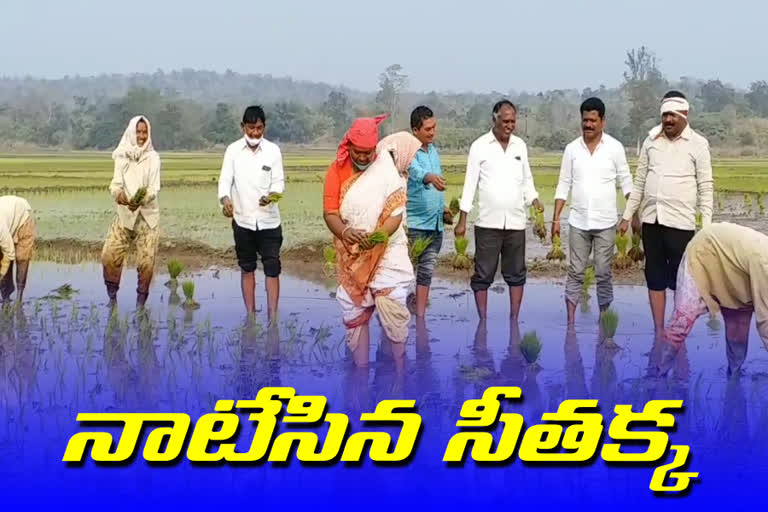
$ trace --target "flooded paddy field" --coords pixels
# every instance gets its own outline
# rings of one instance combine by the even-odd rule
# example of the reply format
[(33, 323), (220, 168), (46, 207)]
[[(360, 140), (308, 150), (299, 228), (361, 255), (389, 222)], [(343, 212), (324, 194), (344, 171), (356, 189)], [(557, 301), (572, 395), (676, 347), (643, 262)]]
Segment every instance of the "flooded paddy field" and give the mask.
[[(43, 492), (30, 474), (45, 474), (61, 495), (87, 503), (89, 490), (97, 487), (121, 496), (180, 496), (205, 490), (203, 503), (221, 504), (229, 496), (258, 496), (259, 504), (284, 504), (286, 496), (270, 494), (270, 488), (298, 488), (291, 503), (313, 505), (343, 496), (372, 509), (403, 505), (403, 496), (419, 495), (420, 502), (474, 505), (489, 502), (490, 496), (504, 496), (517, 505), (522, 493), (535, 505), (538, 495), (572, 506), (575, 500), (618, 503), (627, 509), (626, 496), (642, 496), (633, 505), (656, 505), (647, 486), (655, 465), (611, 467), (600, 461), (576, 467), (532, 467), (516, 458), (491, 467), (469, 461), (461, 468), (448, 468), (441, 460), (465, 400), (479, 398), (489, 386), (520, 386), (524, 398), (503, 404), (504, 411), (523, 414), (527, 426), (541, 422), (542, 413), (554, 411), (564, 399), (597, 399), (606, 432), (616, 404), (632, 404), (637, 410), (653, 399), (684, 400), (670, 435), (676, 444), (690, 445), (692, 458), (686, 469), (701, 474), (688, 499), (701, 504), (730, 499), (730, 489), (760, 489), (768, 470), (768, 356), (753, 326), (744, 375), (726, 379), (726, 354), (722, 321), (701, 319), (678, 354), (671, 373), (662, 379), (651, 371), (661, 359), (663, 347), (653, 334), (641, 264), (615, 275), (618, 349), (610, 348), (600, 336), (594, 288), (590, 303), (578, 312), (575, 332), (566, 332), (563, 288), (566, 265), (544, 260), (552, 242), (538, 240), (528, 228), (529, 278), (519, 324), (510, 324), (507, 288), (499, 276), (489, 295), (490, 319), (478, 324), (467, 272), (452, 270), (453, 233), (447, 228), (426, 320), (412, 320), (404, 355), (384, 338), (374, 315), (369, 369), (356, 369), (346, 348), (333, 279), (323, 271), (322, 247), (331, 240), (320, 214), (322, 179), (330, 155), (286, 161), (288, 188), (280, 204), (285, 235), (279, 321), (276, 328), (267, 327), (265, 310), (251, 323), (244, 317), (229, 220), (222, 217), (214, 197), (219, 156), (174, 155), (164, 160), (160, 247), (147, 312), (139, 316), (134, 309), (136, 276), (130, 256), (123, 274), (116, 315), (109, 309), (98, 262), (103, 238), (115, 210), (106, 189), (112, 171), (107, 158), (95, 154), (84, 168), (82, 158), (0, 159), (5, 191), (28, 197), (37, 214), (39, 237), (22, 306), (0, 311), (0, 457), (0, 487), (29, 495)], [(414, 400), (424, 425), (414, 458), (395, 468), (365, 463), (365, 475), (343, 464), (320, 468), (299, 464), (201, 468), (184, 461), (173, 468), (151, 468), (142, 460), (104, 471), (90, 462), (73, 471), (60, 461), (68, 438), (78, 430), (78, 412), (185, 412), (194, 419), (212, 411), (217, 399), (249, 399), (264, 386), (290, 386), (299, 394), (326, 396), (330, 411), (348, 414), (354, 431), (367, 428), (359, 417), (385, 399)], [(766, 232), (764, 162), (724, 162), (716, 166), (715, 221), (728, 220)], [(548, 157), (534, 161), (534, 176), (550, 221), (559, 160)], [(176, 258), (187, 266), (179, 281), (193, 280), (198, 309), (185, 309), (181, 287), (174, 293), (165, 285), (167, 263)], [(448, 199), (459, 195), (463, 178), (461, 159), (447, 159)], [(543, 344), (536, 364), (530, 364), (523, 353), (522, 338), (534, 331)], [(411, 486), (426, 471), (439, 483), (440, 495), (426, 495)], [(265, 305), (262, 274), (258, 270), (259, 305)], [(568, 246), (566, 209), (563, 216), (563, 249)], [(468, 254), (474, 252), (470, 214)]]
[[(226, 268), (190, 271), (179, 280), (194, 280), (197, 309), (187, 310), (164, 284), (169, 276), (157, 274), (145, 314), (134, 311), (135, 270), (125, 270), (116, 313), (108, 309), (99, 266), (91, 262), (74, 265), (33, 262), (23, 306), (5, 308), (0, 317), (0, 453), (6, 462), (0, 473), (4, 485), (30, 485), (20, 475), (43, 467), (78, 495), (75, 479), (87, 478), (90, 484), (117, 488), (117, 474), (128, 491), (187, 492), (227, 484), (234, 493), (264, 492), (272, 486), (301, 480), (314, 498), (344, 492), (354, 481), (355, 493), (379, 495), (381, 504), (395, 501), (400, 489), (417, 472), (429, 471), (451, 488), (462, 489), (455, 499), (476, 502), (493, 493), (514, 495), (515, 485), (537, 492), (556, 490), (563, 503), (576, 498), (610, 501), (646, 490), (654, 466), (608, 468), (601, 460), (586, 468), (531, 468), (514, 459), (507, 465), (488, 467), (469, 463), (461, 470), (448, 470), (440, 458), (465, 400), (479, 398), (489, 386), (520, 386), (523, 400), (503, 405), (505, 410), (523, 414), (527, 425), (541, 422), (541, 413), (555, 411), (562, 399), (598, 399), (606, 430), (616, 403), (640, 406), (653, 399), (683, 399), (685, 409), (675, 414), (677, 424), (671, 439), (692, 446), (691, 471), (702, 471), (703, 484), (694, 487), (692, 496), (707, 497), (706, 479), (718, 479), (718, 487), (762, 474), (768, 437), (768, 415), (765, 406), (768, 389), (768, 356), (753, 327), (744, 375), (727, 380), (723, 328), (719, 321), (699, 321), (667, 377), (660, 378), (648, 371), (660, 360), (662, 347), (653, 335), (644, 287), (617, 285), (615, 307), (621, 317), (613, 350), (600, 339), (595, 301), (578, 313), (575, 332), (566, 332), (562, 285), (534, 279), (526, 288), (520, 323), (509, 323), (507, 289), (500, 280), (491, 290), (488, 322), (478, 323), (469, 284), (437, 278), (427, 319), (413, 322), (403, 358), (382, 334), (376, 319), (372, 320), (371, 367), (355, 369), (344, 343), (344, 331), (330, 283), (283, 274), (278, 327), (268, 328), (263, 310), (249, 323), (242, 313), (238, 273)], [(326, 396), (330, 411), (348, 413), (353, 428), (363, 428), (357, 418), (385, 399), (415, 400), (425, 428), (413, 462), (392, 472), (385, 467), (371, 467), (372, 481), (361, 482), (342, 466), (320, 469), (294, 463), (281, 470), (267, 464), (254, 469), (226, 468), (208, 471), (183, 463), (175, 469), (173, 490), (164, 488), (164, 471), (152, 471), (142, 462), (105, 472), (84, 470), (68, 473), (60, 461), (67, 440), (77, 429), (77, 412), (185, 412), (193, 418), (212, 411), (216, 400), (249, 398), (263, 386), (290, 386), (299, 394)], [(537, 364), (528, 364), (521, 350), (521, 337), (534, 330), (543, 344)], [(724, 450), (735, 466), (722, 466)], [(612, 482), (598, 494), (600, 479)], [(258, 304), (265, 304), (264, 291), (259, 291)]]

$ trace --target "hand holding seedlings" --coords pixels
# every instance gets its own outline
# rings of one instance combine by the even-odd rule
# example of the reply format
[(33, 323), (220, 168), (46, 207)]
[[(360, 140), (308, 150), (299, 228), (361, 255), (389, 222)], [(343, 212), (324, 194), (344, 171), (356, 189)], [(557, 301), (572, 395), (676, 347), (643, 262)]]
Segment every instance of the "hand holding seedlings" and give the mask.
[(378, 230), (371, 234), (365, 241), (361, 246), (364, 250), (372, 249), (376, 245), (388, 243), (389, 237), (387, 233), (382, 230)]
[(131, 211), (135, 211), (137, 209), (142, 206), (147, 194), (147, 187), (140, 187), (134, 195), (130, 201), (129, 208)]
[(451, 201), (449, 207), (449, 208), (451, 212), (454, 216), (459, 214), (460, 208), (460, 203), (458, 198), (454, 197)]
[(561, 240), (559, 234), (554, 236), (553, 237), (553, 247), (551, 251), (547, 254), (546, 258), (549, 260), (553, 260), (562, 261), (566, 259), (566, 257), (561, 247)]

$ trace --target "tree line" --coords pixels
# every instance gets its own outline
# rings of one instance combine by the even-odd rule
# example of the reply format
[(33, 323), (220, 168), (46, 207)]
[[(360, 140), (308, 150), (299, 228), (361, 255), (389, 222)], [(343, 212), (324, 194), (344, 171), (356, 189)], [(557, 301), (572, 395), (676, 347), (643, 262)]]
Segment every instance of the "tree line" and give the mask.
[(622, 82), (612, 89), (602, 85), (581, 90), (559, 89), (538, 92), (494, 91), (487, 93), (418, 93), (408, 90), (408, 76), (400, 64), (389, 65), (379, 76), (379, 91), (370, 94), (346, 88), (261, 75), (245, 75), (185, 70), (180, 72), (137, 75), (113, 75), (88, 78), (70, 77), (60, 80), (0, 79), (0, 146), (7, 149), (36, 147), (104, 150), (114, 148), (130, 118), (140, 112), (150, 117), (153, 141), (158, 150), (204, 150), (227, 144), (239, 136), (238, 120), (244, 107), (255, 102), (263, 105), (267, 113), (268, 137), (282, 143), (333, 147), (355, 117), (387, 112), (392, 116), (383, 127), (384, 133), (407, 128), (410, 110), (421, 103), (432, 107), (439, 119), (438, 145), (445, 151), (464, 151), (478, 135), (489, 128), (491, 106), (503, 96), (518, 104), (518, 134), (534, 147), (557, 152), (580, 133), (578, 105), (588, 96), (598, 96), (607, 104), (607, 131), (630, 147), (635, 147), (658, 120), (658, 102), (665, 91), (675, 88), (685, 93), (692, 105), (691, 125), (709, 139), (712, 146), (722, 152), (743, 156), (768, 153), (768, 81), (754, 81), (747, 90), (738, 90), (717, 79), (704, 80), (687, 77), (672, 82), (663, 75), (653, 50), (643, 47), (627, 51)]

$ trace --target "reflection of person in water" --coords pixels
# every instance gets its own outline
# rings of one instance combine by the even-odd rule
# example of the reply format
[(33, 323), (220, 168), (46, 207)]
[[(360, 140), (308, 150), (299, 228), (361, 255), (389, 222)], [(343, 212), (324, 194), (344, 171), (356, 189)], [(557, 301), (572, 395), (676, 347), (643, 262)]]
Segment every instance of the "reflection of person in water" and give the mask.
[(521, 351), (521, 340), (518, 321), (511, 320), (509, 327), (509, 337), (507, 351), (500, 365), (500, 372), (503, 379), (513, 386), (520, 386), (524, 378), (526, 363)]
[(240, 338), (241, 345), (237, 389), (238, 396), (248, 397), (253, 396), (261, 387), (280, 386), (279, 331), (278, 326), (271, 326), (266, 332), (266, 345), (259, 339), (261, 332), (253, 326), (251, 322), (247, 321)]
[(583, 360), (580, 350), (576, 334), (573, 329), (568, 329), (564, 345), (565, 359), (566, 391), (568, 399), (583, 399), (587, 397), (587, 390)]
[[(750, 324), (753, 312), (756, 318), (757, 330), (764, 344), (768, 349), (768, 236), (746, 227), (729, 223), (716, 223), (704, 228), (696, 234), (689, 244), (680, 265), (673, 318), (665, 334), (666, 339), (671, 342), (670, 353), (679, 347), (690, 332), (696, 320), (708, 311), (713, 315), (722, 311), (725, 325), (726, 349), (728, 360), (728, 375), (739, 371), (746, 357)], [(662, 363), (662, 373), (666, 370), (665, 365), (673, 354), (669, 354)]]
[(492, 356), (488, 348), (487, 342), (488, 332), (485, 319), (480, 319), (477, 326), (474, 341), (474, 345), (472, 350), (474, 361), (474, 367), (477, 369), (484, 368), (490, 372), (490, 374), (495, 374), (495, 364)]

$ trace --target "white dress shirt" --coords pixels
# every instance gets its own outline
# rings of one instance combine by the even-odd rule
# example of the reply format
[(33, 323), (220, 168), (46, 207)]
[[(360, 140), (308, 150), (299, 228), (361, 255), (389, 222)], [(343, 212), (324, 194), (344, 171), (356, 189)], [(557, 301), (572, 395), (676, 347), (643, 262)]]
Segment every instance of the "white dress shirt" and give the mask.
[(571, 196), (569, 211), (569, 225), (582, 230), (602, 230), (615, 227), (618, 217), (616, 195), (617, 186), (620, 186), (625, 196), (632, 191), (632, 180), (623, 144), (604, 132), (592, 154), (582, 136), (566, 146), (562, 160), (558, 184), (554, 198), (566, 201), (570, 192)]
[(653, 130), (642, 146), (632, 192), (624, 213), (623, 218), (629, 220), (638, 210), (641, 222), (654, 224), (657, 220), (660, 225), (677, 229), (695, 231), (697, 207), (702, 216), (702, 223), (705, 228), (711, 223), (713, 208), (713, 178), (708, 140), (696, 132), (687, 125), (680, 136), (672, 142), (657, 128)]
[(241, 227), (252, 230), (272, 229), (280, 226), (281, 221), (278, 203), (271, 203), (263, 207), (259, 205), (260, 199), (272, 193), (284, 193), (284, 172), (281, 151), (277, 145), (263, 138), (256, 150), (251, 150), (243, 137), (229, 146), (225, 153), (218, 186), (219, 201), (228, 196), (233, 204), (235, 222)]
[(473, 142), (470, 148), (462, 196), (460, 202), (460, 209), (468, 214), (472, 208), (475, 194), (479, 187), (478, 207), (479, 211), (475, 225), (484, 228), (515, 230), (525, 230), (527, 223), (527, 208), (538, 196), (532, 176), (525, 142), (516, 136), (511, 135), (505, 152), (492, 131), (483, 135)]

